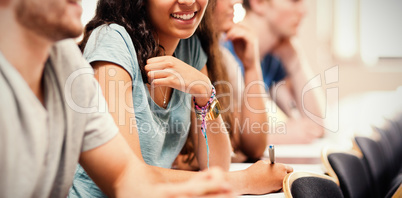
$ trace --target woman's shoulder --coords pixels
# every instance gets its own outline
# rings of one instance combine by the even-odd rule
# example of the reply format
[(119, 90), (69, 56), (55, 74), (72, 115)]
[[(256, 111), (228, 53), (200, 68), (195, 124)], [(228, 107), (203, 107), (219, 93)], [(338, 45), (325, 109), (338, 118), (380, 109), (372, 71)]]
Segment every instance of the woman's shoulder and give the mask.
[(119, 51), (124, 50), (131, 55), (135, 55), (135, 49), (130, 36), (123, 26), (117, 24), (111, 23), (113, 24), (104, 24), (99, 26), (93, 30), (88, 40), (84, 50), (84, 57), (89, 53), (93, 53), (94, 51), (105, 50), (109, 52), (113, 50)]
[(107, 24), (101, 25), (94, 29), (91, 34), (90, 38), (93, 37), (97, 40), (122, 40), (126, 42), (127, 43), (132, 43), (131, 38), (126, 30), (123, 26), (113, 23), (111, 24)]
[(127, 70), (133, 79), (138, 67), (136, 52), (130, 36), (123, 26), (116, 24), (105, 24), (100, 26), (99, 26), (93, 30), (85, 46), (84, 50), (83, 55), (88, 62), (103, 61), (114, 63), (121, 66)]

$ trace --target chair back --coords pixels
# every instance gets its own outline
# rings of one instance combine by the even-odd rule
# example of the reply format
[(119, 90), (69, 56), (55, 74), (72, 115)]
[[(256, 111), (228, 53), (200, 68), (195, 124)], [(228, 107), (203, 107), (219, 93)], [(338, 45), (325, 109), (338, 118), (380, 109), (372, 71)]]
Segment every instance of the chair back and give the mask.
[(333, 178), (327, 176), (314, 173), (306, 172), (294, 172), (287, 175), (284, 180), (283, 184), (283, 188), (286, 198), (320, 198), (324, 197), (329, 198), (343, 198), (343, 196), (339, 186), (338, 186)]
[(388, 163), (390, 164), (390, 169), (391, 175), (393, 175), (397, 173), (400, 169), (402, 165), (402, 134), (398, 133), (398, 128), (393, 124), (389, 121), (386, 125), (380, 128), (374, 126), (374, 130), (380, 134), (381, 138), (380, 138), (379, 142), (384, 151), (384, 155), (386, 155)]
[(362, 154), (352, 150), (341, 150), (328, 148), (324, 148), (322, 155), (322, 160), (324, 165), (328, 171), (329, 175), (335, 178), (339, 185), (345, 198), (360, 198), (364, 197), (366, 198), (375, 197), (371, 188), (371, 182), (367, 168), (363, 163)]
[(367, 137), (363, 137), (357, 136), (355, 138), (355, 142), (360, 149), (363, 154), (363, 160), (368, 168), (370, 174), (371, 182), (373, 185), (376, 197), (384, 197), (390, 182), (391, 176), (389, 164), (386, 163), (386, 159), (385, 154), (379, 143)]

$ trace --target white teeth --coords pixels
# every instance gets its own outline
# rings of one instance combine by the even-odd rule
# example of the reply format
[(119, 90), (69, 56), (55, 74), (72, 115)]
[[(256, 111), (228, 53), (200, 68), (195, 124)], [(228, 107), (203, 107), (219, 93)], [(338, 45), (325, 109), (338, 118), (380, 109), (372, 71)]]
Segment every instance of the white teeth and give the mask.
[(193, 14), (181, 14), (183, 15), (176, 14), (172, 14), (173, 17), (179, 19), (184, 20), (188, 20), (194, 17), (195, 13), (191, 13)]

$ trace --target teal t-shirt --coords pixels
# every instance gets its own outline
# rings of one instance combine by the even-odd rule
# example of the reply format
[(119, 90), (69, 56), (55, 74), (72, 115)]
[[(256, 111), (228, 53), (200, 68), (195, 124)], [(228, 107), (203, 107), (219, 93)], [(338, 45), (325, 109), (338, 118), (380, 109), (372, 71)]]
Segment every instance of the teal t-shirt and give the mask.
[[(190, 124), (191, 108), (191, 95), (174, 89), (170, 100), (166, 109), (158, 106), (151, 98), (147, 87), (143, 82), (140, 69), (138, 63), (135, 48), (131, 39), (125, 28), (116, 24), (103, 25), (95, 29), (91, 34), (86, 45), (83, 55), (89, 63), (96, 61), (105, 61), (114, 63), (122, 67), (128, 72), (132, 79), (132, 89), (135, 117), (137, 125), (130, 128), (137, 127), (142, 155), (145, 162), (150, 165), (167, 168), (171, 168), (172, 164), (184, 145), (188, 136)], [(179, 43), (175, 51), (175, 57), (192, 66), (200, 71), (207, 62), (207, 57), (201, 46), (200, 42), (195, 35), (187, 39), (182, 39)], [(104, 196), (86, 174), (82, 167), (78, 165), (72, 188), (69, 197), (100, 197)]]

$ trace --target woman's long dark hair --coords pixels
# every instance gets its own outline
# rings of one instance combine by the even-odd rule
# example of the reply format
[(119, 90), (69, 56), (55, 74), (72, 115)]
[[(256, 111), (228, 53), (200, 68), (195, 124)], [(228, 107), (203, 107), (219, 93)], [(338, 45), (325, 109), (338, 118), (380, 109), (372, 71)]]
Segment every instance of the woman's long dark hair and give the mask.
[[(197, 30), (196, 34), (199, 38), (201, 42), (202, 46), (208, 57), (207, 65), (208, 71), (208, 75), (211, 81), (216, 89), (217, 95), (222, 108), (221, 116), (227, 127), (227, 130), (231, 138), (233, 131), (233, 109), (230, 108), (230, 104), (231, 100), (230, 97), (231, 95), (228, 82), (229, 82), (227, 72), (225, 67), (222, 62), (222, 56), (220, 48), (219, 40), (220, 32), (214, 28), (213, 21), (213, 17), (214, 9), (218, 0), (210, 0), (209, 6), (204, 16), (203, 20)], [(234, 142), (232, 140), (232, 147)]]
[[(226, 69), (222, 64), (222, 60), (219, 42), (219, 32), (214, 28), (213, 23), (213, 15), (215, 6), (217, 0), (209, 0), (209, 3), (202, 20), (200, 24), (195, 33), (201, 42), (202, 48), (206, 53), (208, 57), (207, 66), (208, 71), (208, 75), (211, 81), (214, 85), (216, 89), (217, 96), (224, 95), (229, 92), (229, 88), (226, 83), (219, 83), (222, 82), (228, 82), (228, 78), (227, 74)], [(232, 139), (233, 127), (232, 112), (229, 108), (230, 102), (230, 96), (229, 95), (222, 97), (218, 97), (220, 103), (222, 107), (222, 109), (226, 109), (226, 111), (221, 112), (221, 116), (227, 127), (227, 131), (229, 132), (233, 145), (234, 141)], [(189, 165), (191, 169), (197, 169), (200, 167), (191, 167), (191, 162), (195, 159), (194, 150), (194, 146), (189, 137), (181, 153), (184, 154), (183, 162)]]
[(136, 50), (138, 62), (140, 68), (144, 83), (148, 83), (148, 79), (144, 69), (147, 59), (157, 56), (164, 49), (159, 46), (157, 39), (155, 37), (156, 32), (148, 16), (146, 8), (147, 0), (98, 0), (97, 6), (94, 18), (85, 26), (83, 40), (78, 44), (82, 52), (85, 47), (89, 37), (94, 29), (104, 24), (108, 24), (115, 23), (121, 26), (123, 26), (130, 36), (132, 40)]

